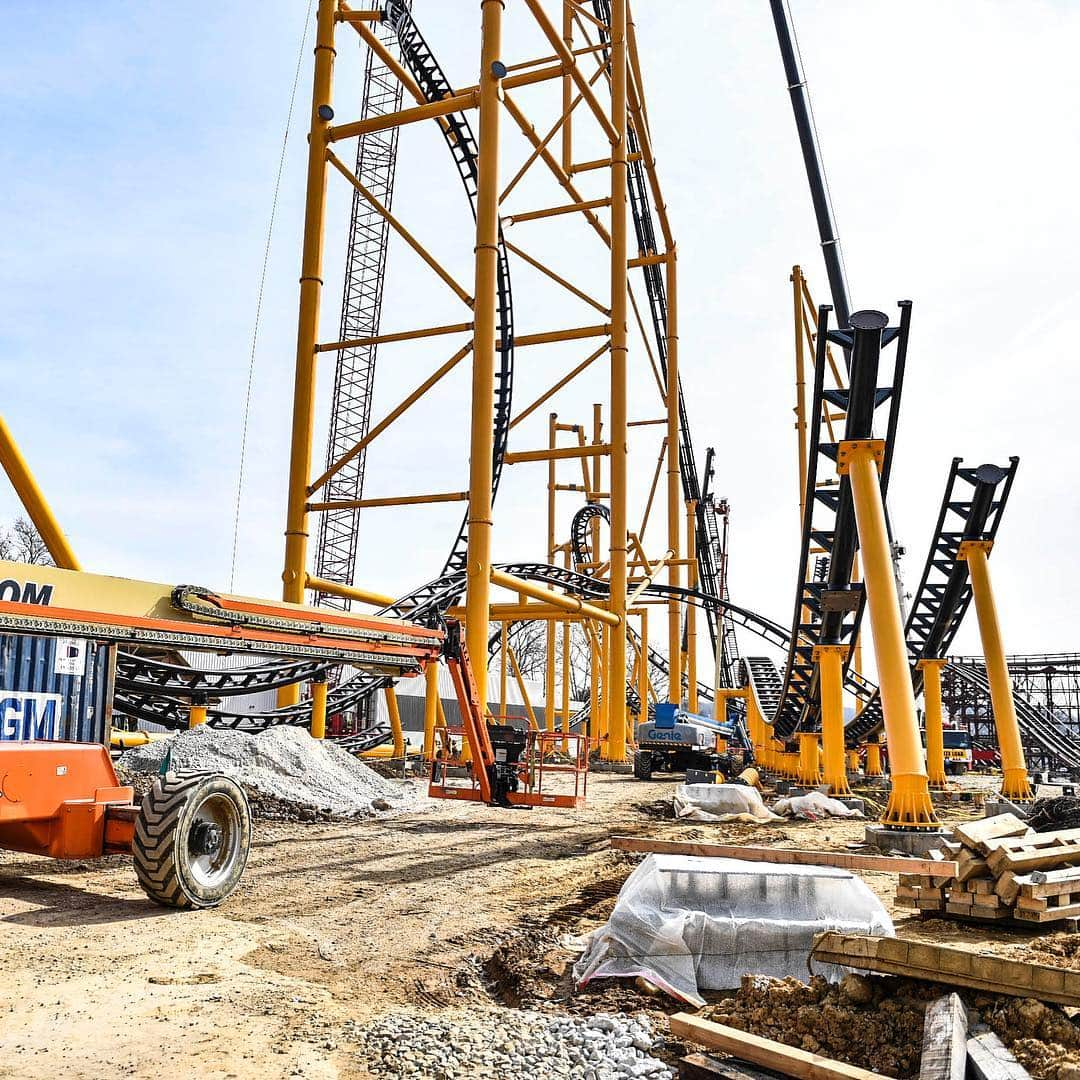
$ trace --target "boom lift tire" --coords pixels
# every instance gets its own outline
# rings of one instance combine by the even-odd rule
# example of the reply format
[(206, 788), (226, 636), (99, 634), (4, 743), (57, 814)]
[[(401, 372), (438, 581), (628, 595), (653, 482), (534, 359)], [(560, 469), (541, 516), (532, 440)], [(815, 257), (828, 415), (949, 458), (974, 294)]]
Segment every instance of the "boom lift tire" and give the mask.
[(645, 750), (639, 750), (634, 753), (633, 770), (633, 774), (636, 779), (645, 780), (649, 780), (652, 778), (653, 766), (653, 755), (651, 751)]
[(247, 862), (251, 836), (251, 813), (244, 791), (232, 780), (220, 774), (170, 772), (158, 778), (144, 799), (136, 822), (132, 847), (134, 867), (140, 884), (151, 899), (164, 906), (185, 909), (214, 907), (229, 896), (238, 883)]

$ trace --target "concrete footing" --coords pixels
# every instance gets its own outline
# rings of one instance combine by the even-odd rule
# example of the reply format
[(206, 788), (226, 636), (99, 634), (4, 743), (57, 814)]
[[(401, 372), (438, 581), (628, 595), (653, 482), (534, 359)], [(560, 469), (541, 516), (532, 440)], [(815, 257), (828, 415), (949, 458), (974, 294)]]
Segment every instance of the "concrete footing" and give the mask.
[(984, 817), (991, 817), (1007, 813), (1011, 813), (1022, 819), (1026, 819), (1030, 811), (1030, 804), (1016, 804), (1000, 795), (988, 796), (984, 806)]
[(943, 829), (917, 829), (908, 831), (888, 828), (879, 824), (867, 825), (865, 832), (865, 841), (867, 845), (874, 847), (884, 853), (899, 851), (911, 856), (924, 857), (932, 850), (938, 849), (943, 841), (951, 839), (951, 832)]
[(616, 762), (610, 761), (598, 760), (590, 763), (590, 771), (600, 773), (632, 774), (633, 770), (633, 764), (628, 762)]

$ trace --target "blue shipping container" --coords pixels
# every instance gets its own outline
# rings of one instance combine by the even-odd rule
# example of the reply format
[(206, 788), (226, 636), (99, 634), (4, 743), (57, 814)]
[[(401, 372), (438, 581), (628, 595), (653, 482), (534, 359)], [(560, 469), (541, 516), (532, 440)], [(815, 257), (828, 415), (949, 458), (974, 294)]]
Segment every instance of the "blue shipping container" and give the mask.
[(82, 638), (50, 637), (5, 634), (0, 636), (0, 740), (33, 739), (105, 743), (108, 738), (113, 695), (115, 646), (107, 642)]

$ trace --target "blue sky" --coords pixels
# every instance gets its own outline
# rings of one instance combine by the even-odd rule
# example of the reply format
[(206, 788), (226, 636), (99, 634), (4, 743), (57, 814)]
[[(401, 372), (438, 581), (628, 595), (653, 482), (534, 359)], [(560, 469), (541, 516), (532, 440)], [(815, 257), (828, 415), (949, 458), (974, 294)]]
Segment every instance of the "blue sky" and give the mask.
[[(306, 3), (264, 2), (255, 21), (243, 5), (4, 3), (0, 76), (0, 369), (5, 413), (88, 569), (160, 580), (229, 584), (239, 439), (257, 288), (277, 164)], [(1073, 548), (1080, 508), (1072, 473), (1080, 392), (1074, 373), (1080, 302), (1076, 265), (1080, 82), (1071, 51), (1080, 34), (1076, 4), (990, 0), (979, 5), (875, 0), (793, 0), (856, 306), (884, 308), (910, 296), (916, 309), (891, 507), (915, 586), (950, 459), (1023, 461), (994, 560), (1008, 647), (1015, 652), (1076, 648)], [(697, 451), (718, 447), (718, 486), (733, 502), (732, 589), (736, 601), (788, 622), (797, 540), (788, 272), (802, 262), (820, 300), (825, 282), (767, 3), (745, 0), (687, 6), (683, 14), (638, 0), (636, 15), (657, 157), (681, 256), (683, 366)], [(306, 49), (272, 247), (257, 362), (236, 589), (278, 594), (311, 56)], [(467, 372), (464, 368), (369, 457), (369, 495), (465, 487)], [(467, 206), (435, 132), (424, 126), (403, 135), (396, 208), (464, 283), (471, 280)], [(459, 506), (371, 514), (365, 520), (358, 583), (394, 593), (437, 573), (462, 510)], [(384, 329), (463, 321), (459, 305), (407, 251), (392, 247)], [(495, 556), (505, 560), (543, 556), (543, 466), (517, 469), (500, 495)], [(414, 0), (418, 22), (455, 83), (476, 81), (479, 4)], [(514, 238), (602, 290), (602, 268), (583, 230), (547, 234), (523, 224)], [(376, 417), (453, 350), (443, 345), (386, 352), (377, 375)], [(521, 328), (536, 329), (591, 321), (521, 271), (514, 278)], [(332, 179), (323, 338), (335, 337), (347, 195)], [(521, 357), (521, 397), (586, 354), (567, 348)], [(602, 370), (554, 405), (566, 420), (583, 420), (604, 392)], [(338, 118), (356, 101), (361, 54), (349, 42), (339, 55)], [(632, 481), (641, 494), (657, 453), (650, 434), (631, 446)], [(507, 40), (508, 62), (541, 51), (513, 10)], [(634, 416), (653, 408), (641, 349), (632, 358)], [(564, 200), (540, 183), (519, 192), (517, 210)], [(515, 444), (525, 450), (543, 441), (546, 407)], [(525, 155), (507, 120), (506, 175)], [(542, 127), (554, 118), (545, 98), (522, 96)], [(567, 524), (576, 505), (569, 496), (559, 509)], [(959, 645), (975, 648), (972, 624)], [(16, 512), (5, 490), (0, 514)]]

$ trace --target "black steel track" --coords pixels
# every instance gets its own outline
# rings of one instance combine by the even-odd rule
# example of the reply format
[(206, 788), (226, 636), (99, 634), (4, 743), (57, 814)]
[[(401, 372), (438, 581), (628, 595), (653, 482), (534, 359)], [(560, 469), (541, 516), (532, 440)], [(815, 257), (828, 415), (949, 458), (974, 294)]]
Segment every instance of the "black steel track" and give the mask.
[[(836, 477), (837, 444), (821, 441), (823, 411), (831, 406), (845, 413), (843, 440), (874, 438), (874, 420), (879, 409), (885, 409), (884, 456), (880, 478), (883, 499), (887, 491), (896, 432), (910, 324), (911, 304), (900, 302), (900, 326), (888, 328), (885, 314), (867, 311), (852, 314), (850, 329), (829, 331), (830, 306), (820, 307), (808, 458), (802, 538), (790, 642), (780, 698), (771, 720), (778, 737), (788, 738), (801, 728), (812, 729), (819, 726), (818, 670), (812, 656), (816, 645), (853, 642), (858, 634), (865, 603), (864, 589), (852, 582), (853, 561), (859, 547), (849, 477)], [(851, 377), (849, 389), (825, 390), (826, 351), (829, 341), (851, 352)], [(880, 385), (879, 369), (882, 349), (894, 340), (898, 343), (893, 370), (885, 385)], [(826, 578), (808, 572), (810, 555), (817, 549), (828, 557)]]

